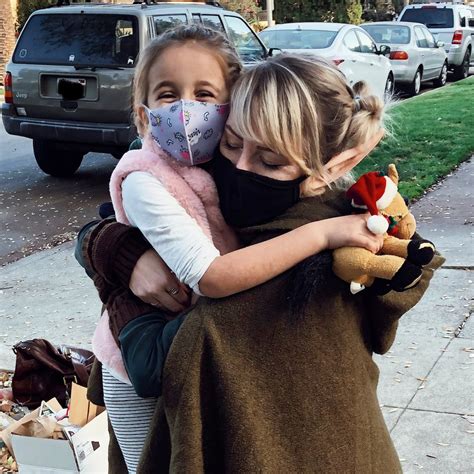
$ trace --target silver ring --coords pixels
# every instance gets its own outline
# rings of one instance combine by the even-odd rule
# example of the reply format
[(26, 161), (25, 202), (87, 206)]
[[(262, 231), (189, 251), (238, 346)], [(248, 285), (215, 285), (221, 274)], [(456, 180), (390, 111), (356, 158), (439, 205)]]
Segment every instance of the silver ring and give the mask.
[(166, 290), (168, 294), (170, 294), (172, 296), (177, 295), (179, 293), (179, 289), (177, 288), (170, 288)]

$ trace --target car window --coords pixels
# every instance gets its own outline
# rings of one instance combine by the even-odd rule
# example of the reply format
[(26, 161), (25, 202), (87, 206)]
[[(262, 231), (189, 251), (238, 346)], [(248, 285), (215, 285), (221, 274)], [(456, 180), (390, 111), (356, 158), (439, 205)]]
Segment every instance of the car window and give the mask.
[(201, 23), (207, 27), (214, 29), (223, 33), (225, 33), (224, 27), (221, 18), (217, 15), (209, 15), (205, 14), (193, 13), (192, 16), (194, 23)]
[(408, 44), (410, 41), (410, 31), (409, 27), (405, 26), (391, 25), (371, 25), (361, 25), (361, 27), (369, 33), (376, 43), (391, 44)]
[(174, 15), (158, 15), (153, 17), (155, 28), (155, 32), (156, 36), (160, 35), (160, 34), (169, 29), (179, 25), (187, 22), (187, 18), (185, 14), (176, 14)]
[(331, 46), (337, 34), (337, 31), (316, 30), (284, 29), (279, 30), (264, 30), (259, 35), (262, 40), (269, 48), (292, 49), (323, 49)]
[(377, 49), (375, 44), (372, 39), (366, 32), (362, 31), (358, 31), (356, 32), (361, 44), (361, 52), (364, 53), (372, 53), (372, 54), (377, 52)]
[(203, 25), (221, 32), (224, 32), (224, 27), (220, 17), (217, 15), (212, 15), (202, 14), (201, 17)]
[(436, 42), (433, 36), (429, 30), (425, 28), (421, 28), (425, 37), (427, 41), (427, 47), (430, 48), (435, 48), (436, 46)]
[(402, 21), (421, 23), (430, 28), (452, 28), (454, 25), (454, 21), (453, 10), (448, 8), (440, 8), (429, 6), (419, 8), (413, 8), (407, 9), (400, 19)]
[(88, 66), (133, 67), (138, 53), (139, 44), (137, 18), (131, 15), (104, 15), (88, 14), (40, 14), (32, 16), (23, 31), (17, 43), (13, 58), (15, 63)]
[(428, 42), (425, 36), (421, 27), (415, 27), (414, 29), (416, 42), (417, 46), (421, 48), (428, 48)]
[(249, 62), (262, 60), (265, 56), (265, 50), (250, 27), (240, 18), (226, 15), (225, 19), (227, 26), (229, 36), (243, 61)]
[(355, 32), (355, 30), (351, 29), (345, 36), (343, 41), (347, 48), (355, 52), (360, 52), (361, 48), (359, 40)]

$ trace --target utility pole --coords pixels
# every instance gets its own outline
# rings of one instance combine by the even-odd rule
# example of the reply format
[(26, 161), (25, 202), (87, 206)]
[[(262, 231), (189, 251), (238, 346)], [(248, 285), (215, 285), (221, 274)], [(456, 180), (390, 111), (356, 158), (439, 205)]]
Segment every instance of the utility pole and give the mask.
[(273, 11), (273, 0), (267, 0), (266, 4), (267, 8), (267, 26), (269, 27), (273, 25), (273, 19), (272, 15)]

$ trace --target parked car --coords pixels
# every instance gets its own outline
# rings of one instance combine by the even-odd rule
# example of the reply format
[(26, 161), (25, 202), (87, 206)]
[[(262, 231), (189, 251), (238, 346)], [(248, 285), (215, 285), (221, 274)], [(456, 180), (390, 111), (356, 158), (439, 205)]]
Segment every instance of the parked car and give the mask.
[(468, 77), (470, 64), (474, 59), (474, 55), (472, 54), (474, 38), (474, 8), (467, 5), (451, 3), (430, 3), (428, 4), (417, 4), (407, 5), (402, 11), (398, 18), (398, 21), (404, 21), (422, 23), (430, 30), (436, 40), (445, 44), (445, 50), (448, 55), (448, 66), (449, 70), (453, 71), (455, 79), (462, 79)]
[(299, 53), (309, 53), (332, 60), (347, 77), (348, 82), (352, 85), (359, 81), (364, 80), (375, 94), (382, 98), (392, 94), (394, 89), (394, 76), (390, 62), (385, 55), (389, 53), (389, 47), (379, 49), (367, 32), (358, 26), (336, 23), (316, 23), (303, 23), (281, 24), (265, 29), (260, 33), (260, 37), (269, 48), (277, 48), (285, 51)]
[(444, 43), (436, 42), (433, 36), (425, 26), (417, 23), (403, 22), (377, 22), (360, 25), (369, 33), (379, 47), (387, 44), (391, 49), (389, 58), (392, 64), (396, 85), (404, 88), (412, 95), (418, 95), (422, 82), (433, 81), (436, 86), (440, 87), (446, 84), (448, 70), (447, 55), (443, 47)]
[(131, 90), (135, 65), (140, 52), (150, 40), (169, 28), (182, 23), (198, 22), (224, 32), (232, 40), (245, 64), (249, 65), (266, 58), (268, 53), (264, 45), (241, 16), (216, 6), (196, 3), (172, 3), (144, 4), (131, 5), (84, 4), (38, 10), (31, 15), (19, 37), (5, 76), (5, 102), (2, 106), (2, 117), (6, 131), (11, 134), (32, 138), (35, 157), (39, 166), (45, 173), (55, 176), (71, 176), (79, 167), (85, 154), (92, 151), (108, 152), (119, 158), (137, 135), (131, 119)]

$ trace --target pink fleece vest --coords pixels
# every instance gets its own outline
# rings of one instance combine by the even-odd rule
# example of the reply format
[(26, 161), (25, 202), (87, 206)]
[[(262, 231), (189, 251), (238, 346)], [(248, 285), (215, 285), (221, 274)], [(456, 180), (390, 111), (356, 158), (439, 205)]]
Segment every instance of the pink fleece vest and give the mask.
[[(131, 172), (140, 171), (148, 172), (161, 182), (169, 192), (198, 224), (220, 252), (225, 254), (238, 248), (238, 241), (234, 232), (225, 222), (220, 211), (217, 191), (212, 177), (201, 168), (182, 165), (171, 158), (156, 144), (150, 134), (145, 138), (142, 150), (133, 150), (126, 153), (119, 162), (111, 175), (110, 184), (110, 192), (117, 221), (122, 223), (129, 224), (123, 207), (122, 196), (122, 182)], [(92, 342), (93, 350), (97, 358), (109, 371), (112, 375), (123, 382), (131, 384), (122, 360), (120, 351), (110, 331), (108, 314), (105, 310), (95, 330)]]

